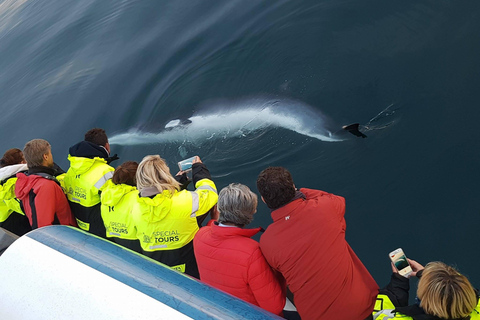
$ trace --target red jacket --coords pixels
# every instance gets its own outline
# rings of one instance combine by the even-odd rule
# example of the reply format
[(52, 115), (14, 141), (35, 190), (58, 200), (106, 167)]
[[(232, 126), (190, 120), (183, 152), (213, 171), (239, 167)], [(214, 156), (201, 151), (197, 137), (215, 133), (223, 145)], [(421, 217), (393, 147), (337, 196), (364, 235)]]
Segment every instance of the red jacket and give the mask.
[(25, 214), (28, 218), (33, 229), (55, 224), (77, 226), (76, 220), (71, 212), (67, 199), (61, 187), (54, 181), (35, 174), (26, 175), (22, 173), (17, 174), (18, 179), (16, 183), (15, 192), (16, 196), (21, 202), (23, 206)]
[(345, 208), (345, 198), (317, 190), (301, 189), (306, 198), (299, 198), (272, 212), (273, 223), (267, 228), (260, 241), (261, 250), (269, 264), (286, 278), (287, 284), (294, 295), (294, 302), (300, 315), (303, 320), (315, 319), (338, 320), (361, 320), (366, 318), (371, 314), (378, 291), (378, 286), (368, 271), (350, 247), (345, 238), (346, 223), (344, 218)]
[(224, 227), (214, 224), (200, 229), (194, 237), (194, 249), (201, 280), (206, 283), (271, 312), (281, 315), (286, 302), (284, 286), (267, 263), (260, 250), (258, 242), (250, 238), (261, 230), (261, 228), (251, 229), (243, 229), (236, 227)]

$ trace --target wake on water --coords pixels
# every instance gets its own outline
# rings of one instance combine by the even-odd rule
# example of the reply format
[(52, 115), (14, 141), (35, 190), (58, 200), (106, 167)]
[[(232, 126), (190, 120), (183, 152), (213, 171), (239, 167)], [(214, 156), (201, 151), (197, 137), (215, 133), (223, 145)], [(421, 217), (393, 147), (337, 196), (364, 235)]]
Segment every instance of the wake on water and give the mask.
[[(158, 133), (135, 130), (113, 136), (110, 140), (110, 144), (114, 144), (127, 146), (166, 143), (183, 143), (187, 142), (195, 144), (218, 139), (222, 140), (245, 137), (274, 128), (283, 128), (305, 136), (328, 142), (336, 142), (345, 140), (342, 130), (331, 131), (328, 126), (330, 122), (323, 114), (300, 102), (285, 100), (280, 101), (276, 100), (261, 101), (257, 99), (238, 103), (233, 106), (224, 104), (214, 106), (217, 111), (201, 112), (185, 120), (175, 119), (171, 120), (165, 125), (165, 129)], [(397, 122), (395, 105), (392, 103), (361, 127), (363, 131), (381, 130)]]
[(336, 136), (327, 128), (328, 120), (325, 116), (306, 105), (295, 101), (273, 101), (261, 102), (255, 101), (244, 102), (235, 104), (234, 109), (229, 109), (224, 106), (218, 111), (199, 113), (187, 119), (188, 124), (182, 125), (182, 121), (178, 119), (171, 120), (166, 125), (164, 130), (158, 133), (146, 132), (135, 130), (113, 136), (110, 140), (110, 144), (125, 145), (133, 145), (186, 142), (196, 143), (207, 140), (218, 139), (224, 140), (232, 138), (245, 137), (260, 131), (276, 128), (282, 128), (293, 131), (306, 136), (328, 142), (343, 141)]

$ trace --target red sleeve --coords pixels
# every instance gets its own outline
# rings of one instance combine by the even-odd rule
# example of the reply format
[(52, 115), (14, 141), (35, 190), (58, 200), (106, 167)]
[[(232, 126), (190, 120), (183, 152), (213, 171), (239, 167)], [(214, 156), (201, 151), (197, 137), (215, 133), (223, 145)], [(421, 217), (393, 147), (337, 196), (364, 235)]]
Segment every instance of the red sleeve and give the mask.
[(307, 189), (308, 188), (303, 188), (299, 190), (306, 196), (307, 200), (311, 200), (316, 201), (318, 205), (322, 207), (326, 212), (330, 212), (336, 216), (342, 222), (345, 214), (345, 198), (341, 196), (336, 195), (319, 190)]
[(257, 248), (251, 258), (248, 270), (248, 283), (260, 307), (268, 311), (281, 316), (286, 300), (286, 291), (285, 285), (281, 283), (263, 256), (259, 248)]
[(36, 211), (38, 228), (54, 224), (53, 223), (55, 214), (55, 207), (56, 201), (53, 200), (56, 198), (55, 189), (55, 182), (51, 181), (46, 182), (41, 184), (37, 190), (34, 202), (35, 202), (35, 209)]

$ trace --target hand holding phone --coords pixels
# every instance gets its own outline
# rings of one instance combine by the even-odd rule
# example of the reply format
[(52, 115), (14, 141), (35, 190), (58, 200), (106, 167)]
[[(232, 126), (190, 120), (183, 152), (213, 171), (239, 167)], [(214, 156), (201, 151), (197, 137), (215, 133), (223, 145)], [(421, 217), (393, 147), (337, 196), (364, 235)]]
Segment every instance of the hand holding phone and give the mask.
[(424, 267), (424, 266), (417, 262), (417, 261), (410, 259), (407, 258), (408, 261), (413, 271), (410, 275), (411, 276), (417, 276), (417, 273), (425, 268)]
[(406, 256), (401, 248), (399, 248), (389, 253), (389, 257), (393, 264), (396, 269), (400, 275), (405, 277), (408, 278), (413, 271), (410, 265)]
[(180, 171), (182, 171), (186, 172), (191, 170), (192, 168), (193, 163), (198, 161), (194, 161), (199, 157), (195, 156), (178, 162), (178, 164)]

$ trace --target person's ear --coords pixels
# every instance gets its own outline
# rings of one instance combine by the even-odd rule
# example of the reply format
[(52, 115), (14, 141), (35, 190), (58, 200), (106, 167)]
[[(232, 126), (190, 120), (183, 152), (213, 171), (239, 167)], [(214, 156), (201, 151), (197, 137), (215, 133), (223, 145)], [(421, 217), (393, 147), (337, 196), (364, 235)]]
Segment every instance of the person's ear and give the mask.
[(108, 141), (105, 146), (105, 148), (110, 155), (110, 145)]

